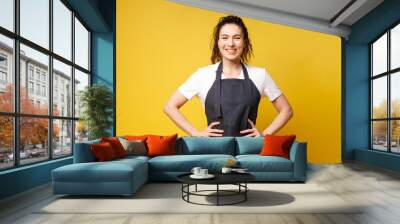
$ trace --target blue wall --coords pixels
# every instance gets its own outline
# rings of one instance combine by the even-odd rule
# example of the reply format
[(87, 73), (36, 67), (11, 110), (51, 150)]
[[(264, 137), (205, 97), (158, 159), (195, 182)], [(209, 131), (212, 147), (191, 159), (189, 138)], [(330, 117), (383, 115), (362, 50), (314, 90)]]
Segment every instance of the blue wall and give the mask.
[(43, 163), (26, 166), (10, 170), (0, 172), (0, 199), (22, 192), (38, 186), (42, 185), (51, 181), (51, 171), (56, 168), (62, 166), (72, 163), (72, 157), (57, 160), (49, 161)]
[[(93, 76), (92, 79), (93, 83), (104, 83), (114, 92), (114, 47), (115, 15), (115, 1), (111, 0), (90, 0), (91, 5), (79, 0), (68, 0), (72, 7), (80, 14), (81, 18), (86, 19), (86, 22), (92, 31), (92, 39), (91, 37), (92, 49), (91, 55)], [(0, 171), (0, 199), (16, 194), (47, 183), (51, 181), (51, 171), (56, 168), (62, 166), (72, 163), (72, 157), (55, 160), (4, 171)], [(109, 131), (112, 132), (112, 126)]]
[(113, 74), (114, 70), (113, 59), (113, 33), (93, 33), (92, 38), (92, 59), (93, 67), (92, 65), (93, 79), (93, 83), (101, 83), (107, 85), (113, 92)]
[[(99, 0), (97, 6), (103, 17), (105, 22), (109, 28), (109, 32), (93, 32), (91, 40), (92, 42), (92, 71), (93, 75), (92, 80), (93, 83), (99, 83), (104, 84), (110, 88), (114, 95), (114, 103), (115, 101), (115, 87), (114, 83), (115, 77), (114, 70), (115, 56), (115, 14), (116, 10), (115, 5), (115, 1), (105, 0)], [(111, 135), (115, 135), (115, 130), (114, 125), (108, 129)], [(115, 117), (113, 117), (113, 124), (115, 124)], [(115, 113), (115, 105), (114, 107), (114, 115)]]
[[(115, 94), (114, 85), (114, 63), (113, 65), (114, 55), (113, 53), (114, 49), (114, 37), (113, 33), (92, 33), (92, 71), (93, 75), (92, 80), (93, 83), (99, 83), (104, 84), (109, 87), (111, 91)], [(110, 135), (114, 135), (114, 129), (112, 125), (109, 130)], [(115, 106), (114, 108), (114, 114), (115, 112)], [(113, 122), (114, 124), (114, 117)]]
[(398, 170), (399, 165), (394, 164), (400, 162), (399, 156), (393, 155), (389, 155), (391, 159), (388, 159), (388, 154), (369, 150), (369, 104), (369, 74), (369, 48), (368, 44), (393, 25), (400, 21), (400, 0), (386, 0), (352, 26), (352, 31), (348, 41), (346, 41), (344, 49), (345, 52), (344, 63), (345, 90), (344, 88), (345, 100), (344, 104), (345, 110), (344, 125), (345, 129), (343, 132), (344, 135), (343, 160), (356, 160), (394, 170)]

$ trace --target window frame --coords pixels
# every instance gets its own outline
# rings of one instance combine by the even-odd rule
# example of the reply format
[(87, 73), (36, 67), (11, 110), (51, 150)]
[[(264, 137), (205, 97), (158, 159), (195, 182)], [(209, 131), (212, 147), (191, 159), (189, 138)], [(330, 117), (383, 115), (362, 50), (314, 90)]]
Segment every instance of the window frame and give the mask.
[[(73, 107), (70, 116), (59, 116), (53, 115), (53, 64), (53, 58), (67, 65), (71, 66), (71, 84), (75, 83), (75, 69), (87, 74), (89, 78), (88, 86), (92, 86), (92, 77), (91, 44), (92, 31), (78, 14), (72, 8), (65, 0), (58, 0), (67, 8), (71, 11), (71, 16), (70, 20), (71, 24), (71, 59), (67, 59), (53, 51), (53, 20), (53, 0), (48, 0), (49, 6), (49, 49), (48, 49), (25, 38), (20, 35), (20, 0), (13, 0), (14, 19), (14, 32), (0, 26), (0, 35), (13, 39), (13, 54), (12, 73), (14, 80), (14, 91), (13, 95), (14, 108), (13, 112), (4, 112), (0, 111), (0, 116), (12, 117), (13, 121), (13, 153), (14, 157), (13, 166), (10, 167), (0, 168), (0, 172), (25, 166), (27, 166), (52, 160), (73, 156), (75, 139), (75, 124), (80, 118), (75, 116), (75, 108)], [(49, 110), (46, 115), (21, 113), (20, 108), (20, 45), (22, 44), (48, 56), (49, 61), (48, 66), (48, 81), (45, 88), (45, 93), (48, 97), (48, 106)], [(36, 162), (21, 164), (20, 157), (20, 118), (43, 118), (47, 119), (48, 125), (47, 147), (48, 153), (47, 158)], [(54, 150), (53, 143), (53, 122), (57, 120), (62, 120), (71, 121), (71, 153), (67, 155), (57, 156), (53, 155)], [(75, 18), (81, 23), (88, 32), (88, 70), (75, 63)], [(33, 79), (30, 79), (30, 74), (26, 73), (26, 81), (33, 81), (34, 85), (39, 82), (42, 86), (41, 71), (39, 74), (39, 79), (36, 83), (36, 70), (34, 67), (33, 74)], [(75, 91), (73, 84), (71, 91), (72, 95), (71, 104), (74, 105), (75, 101)], [(27, 64), (27, 72), (29, 69), (29, 64)], [(42, 97), (42, 94), (37, 95)]]
[[(391, 30), (397, 26), (400, 26), (400, 20), (393, 24), (369, 43), (368, 42), (369, 52), (369, 109), (369, 149), (375, 151), (383, 152), (398, 155), (400, 152), (392, 152), (392, 129), (391, 125), (392, 121), (400, 120), (400, 117), (392, 117), (392, 113), (391, 109), (392, 105), (391, 93), (392, 89), (391, 82), (392, 76), (399, 72), (400, 72), (400, 67), (395, 68), (391, 70), (391, 60), (392, 62), (391, 53)], [(385, 118), (373, 118), (373, 82), (374, 80), (382, 77), (386, 77), (387, 96), (387, 103), (386, 107), (387, 113)], [(387, 50), (386, 54), (387, 56), (387, 60), (386, 71), (382, 73), (376, 74), (374, 77), (373, 70), (373, 44), (386, 34), (387, 36)], [(374, 148), (373, 123), (375, 121), (387, 121), (386, 128), (386, 136), (387, 134), (386, 143), (386, 151), (381, 150)]]

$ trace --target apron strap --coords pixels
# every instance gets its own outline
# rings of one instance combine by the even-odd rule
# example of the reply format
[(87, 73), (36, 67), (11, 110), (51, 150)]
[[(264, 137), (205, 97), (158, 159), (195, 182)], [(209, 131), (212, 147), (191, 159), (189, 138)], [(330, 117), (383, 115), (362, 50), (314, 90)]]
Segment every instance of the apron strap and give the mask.
[(241, 63), (244, 76), (245, 80), (249, 80), (249, 77), (248, 72), (244, 64), (242, 63)]
[(216, 90), (217, 96), (218, 96), (216, 100), (216, 112), (215, 110), (216, 115), (218, 118), (222, 118), (221, 107), (221, 79), (223, 67), (223, 62), (221, 61), (217, 69), (216, 74), (216, 86), (215, 84)]

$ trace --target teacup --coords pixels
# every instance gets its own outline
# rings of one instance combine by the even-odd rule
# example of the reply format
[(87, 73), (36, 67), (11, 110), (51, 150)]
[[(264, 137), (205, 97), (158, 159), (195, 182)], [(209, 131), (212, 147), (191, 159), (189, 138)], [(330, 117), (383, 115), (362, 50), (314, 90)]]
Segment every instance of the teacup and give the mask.
[(201, 169), (200, 172), (200, 176), (207, 176), (208, 174), (208, 169)]
[(198, 176), (202, 174), (200, 173), (202, 169), (202, 167), (196, 167), (192, 168), (191, 172), (195, 175)]
[(227, 167), (222, 167), (222, 168), (221, 172), (224, 173), (229, 173), (233, 170), (231, 168)]

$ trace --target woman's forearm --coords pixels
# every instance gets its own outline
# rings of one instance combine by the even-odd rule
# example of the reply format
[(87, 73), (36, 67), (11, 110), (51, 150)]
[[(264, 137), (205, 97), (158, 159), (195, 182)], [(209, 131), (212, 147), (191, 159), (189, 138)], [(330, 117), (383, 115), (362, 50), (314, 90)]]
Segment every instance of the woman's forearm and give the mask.
[(164, 108), (164, 112), (177, 126), (188, 134), (192, 136), (196, 134), (198, 131), (184, 116), (179, 110), (179, 109), (173, 106), (167, 105)]
[(273, 134), (280, 130), (290, 119), (293, 115), (293, 113), (292, 109), (284, 109), (286, 110), (281, 110), (270, 125), (263, 131), (262, 135), (264, 136), (268, 134)]

